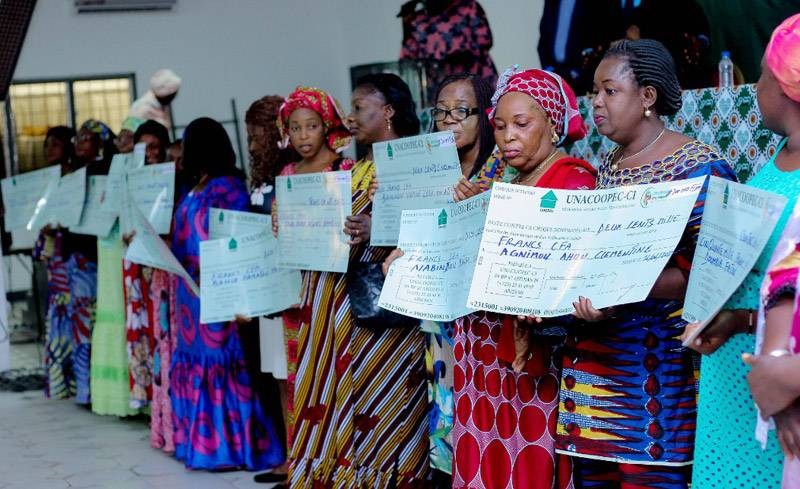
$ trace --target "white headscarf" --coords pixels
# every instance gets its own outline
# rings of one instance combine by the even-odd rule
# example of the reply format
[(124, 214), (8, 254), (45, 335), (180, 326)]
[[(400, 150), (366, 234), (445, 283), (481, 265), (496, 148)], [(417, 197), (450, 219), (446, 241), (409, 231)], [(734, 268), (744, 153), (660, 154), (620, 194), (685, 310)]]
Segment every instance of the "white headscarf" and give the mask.
[(160, 69), (150, 78), (150, 88), (157, 97), (163, 97), (171, 95), (177, 92), (181, 85), (181, 78), (176, 73), (169, 69)]

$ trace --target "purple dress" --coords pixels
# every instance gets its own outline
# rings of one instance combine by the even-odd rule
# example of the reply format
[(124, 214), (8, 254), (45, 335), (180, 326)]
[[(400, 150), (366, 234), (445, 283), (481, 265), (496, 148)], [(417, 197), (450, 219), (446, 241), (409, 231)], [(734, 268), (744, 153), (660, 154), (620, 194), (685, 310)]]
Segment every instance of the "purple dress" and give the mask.
[[(174, 425), (175, 456), (189, 468), (200, 469), (245, 468), (249, 470), (260, 470), (281, 465), (284, 460), (283, 449), (272, 423), (259, 404), (248, 373), (239, 334), (235, 322), (199, 324), (200, 302), (182, 280), (178, 280), (177, 294), (178, 314), (177, 346), (172, 358), (170, 378)], [(243, 182), (234, 176), (212, 178), (203, 190), (187, 194), (178, 206), (174, 220), (173, 252), (193, 278), (199, 279), (199, 242), (208, 239), (208, 212), (210, 207), (247, 211), (249, 204), (249, 195)]]

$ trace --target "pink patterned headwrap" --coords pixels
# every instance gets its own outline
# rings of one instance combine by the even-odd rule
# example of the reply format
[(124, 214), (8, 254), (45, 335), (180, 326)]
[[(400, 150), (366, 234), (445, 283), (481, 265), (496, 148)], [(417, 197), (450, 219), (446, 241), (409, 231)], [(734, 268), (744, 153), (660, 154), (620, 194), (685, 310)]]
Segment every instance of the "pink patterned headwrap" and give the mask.
[(800, 102), (800, 14), (796, 14), (783, 21), (774, 31), (765, 52), (765, 56), (768, 67), (776, 78), (784, 93), (795, 102)]
[(279, 109), (277, 124), (280, 132), (281, 138), (279, 145), (282, 149), (290, 146), (289, 133), (289, 117), (296, 109), (305, 108), (317, 112), (321, 117), (326, 133), (326, 142), (329, 148), (339, 153), (349, 146), (352, 138), (344, 120), (343, 113), (337, 101), (327, 93), (319, 88), (298, 86), (285, 100)]
[(499, 99), (504, 95), (510, 92), (522, 92), (532, 97), (543, 109), (555, 127), (556, 133), (559, 138), (558, 145), (582, 139), (587, 133), (586, 126), (579, 112), (576, 96), (571, 88), (563, 78), (556, 74), (548, 71), (537, 69), (532, 69), (520, 72), (517, 64), (508, 69), (500, 76), (495, 93), (492, 98), (492, 107), (489, 113), (489, 118), (493, 120)]

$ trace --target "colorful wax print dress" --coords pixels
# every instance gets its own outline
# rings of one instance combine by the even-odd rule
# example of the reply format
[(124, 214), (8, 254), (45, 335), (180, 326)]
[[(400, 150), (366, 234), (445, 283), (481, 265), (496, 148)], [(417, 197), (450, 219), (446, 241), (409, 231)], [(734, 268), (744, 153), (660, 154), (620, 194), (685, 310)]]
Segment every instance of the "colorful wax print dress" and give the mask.
[[(680, 337), (686, 324), (681, 318), (683, 300), (648, 299), (641, 302), (618, 307), (611, 318), (598, 323), (571, 328), (564, 350), (557, 437), (557, 451), (575, 457), (577, 483), (587, 487), (686, 487), (689, 478), (687, 466), (692, 462), (696, 411), (696, 354), (681, 345)], [(736, 180), (735, 172), (711, 147), (697, 141), (690, 141), (662, 160), (638, 167), (613, 170), (610, 165), (613, 152), (599, 170), (598, 189), (679, 180), (710, 175)], [(705, 198), (705, 186), (691, 213), (685, 231), (667, 267), (676, 267), (687, 275), (690, 271)]]
[[(171, 359), (170, 392), (175, 429), (174, 438), (176, 458), (184, 462), (187, 467), (197, 469), (245, 468), (249, 470), (260, 470), (282, 464), (284, 460), (283, 449), (272, 424), (255, 396), (235, 322), (205, 324), (199, 322), (200, 302), (183, 280), (179, 280), (176, 293), (178, 308), (177, 343)], [(194, 280), (199, 280), (199, 242), (208, 239), (208, 214), (211, 207), (235, 210), (248, 210), (249, 197), (243, 181), (230, 175), (211, 179), (204, 188), (191, 192), (181, 201), (174, 218), (173, 252)]]

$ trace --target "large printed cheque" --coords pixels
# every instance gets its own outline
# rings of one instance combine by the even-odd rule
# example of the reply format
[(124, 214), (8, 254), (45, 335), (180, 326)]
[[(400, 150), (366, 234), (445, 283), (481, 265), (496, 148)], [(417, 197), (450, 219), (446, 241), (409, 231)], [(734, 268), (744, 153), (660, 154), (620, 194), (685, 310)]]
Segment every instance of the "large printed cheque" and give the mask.
[(106, 189), (105, 196), (103, 200), (103, 206), (106, 207), (106, 211), (118, 215), (121, 211), (123, 187), (125, 181), (125, 177), (131, 156), (130, 154), (115, 154), (112, 159), (106, 181)]
[(57, 185), (49, 185), (38, 205), (28, 225), (29, 230), (38, 230), (47, 224), (58, 225), (65, 227), (71, 227), (79, 224), (83, 209), (86, 192), (86, 166), (64, 176), (59, 179)]
[(98, 175), (88, 176), (86, 195), (82, 216), (79, 224), (75, 226), (70, 226), (70, 231), (80, 234), (94, 235), (102, 238), (109, 235), (117, 217), (116, 213), (110, 212), (103, 203), (106, 194), (107, 176)]
[(373, 150), (379, 187), (374, 197), (371, 236), (370, 244), (374, 246), (395, 246), (398, 241), (401, 214), (403, 210), (436, 208), (453, 203), (454, 187), (462, 176), (460, 164), (453, 133), (448, 131), (405, 138), (373, 144)]
[(1, 184), (4, 209), (5, 230), (18, 230), (26, 228), (33, 216), (39, 202), (49, 186), (57, 186), (60, 176), (60, 166), (50, 167), (2, 179)]
[(701, 327), (694, 330), (684, 341), (684, 345), (689, 345), (721, 309), (751, 270), (764, 248), (787, 202), (785, 197), (711, 176), (709, 182), (700, 231), (687, 289), (682, 317), (691, 322), (702, 322)]
[(347, 271), (350, 249), (347, 235), (343, 232), (346, 217), (352, 214), (351, 172), (347, 171), (336, 171), (276, 177), (276, 195), (279, 230), (278, 234), (280, 265), (284, 267), (305, 270), (327, 271), (343, 273)]
[(169, 162), (160, 164), (148, 165), (128, 171), (126, 176), (129, 199), (142, 211), (154, 228), (160, 234), (169, 234), (171, 225), (174, 202), (175, 178), (175, 162)]
[(706, 178), (702, 177), (682, 181), (590, 191), (553, 190), (499, 183), (494, 185), (478, 259), (470, 290), (468, 304), (472, 308), (502, 313), (553, 317), (573, 312), (573, 303), (580, 295), (589, 298), (596, 309), (644, 300), (679, 242), (691, 211)]
[(209, 240), (219, 239), (225, 237), (241, 236), (253, 234), (266, 230), (272, 233), (271, 216), (267, 215), (248, 212), (214, 208), (210, 208), (209, 213)]
[(126, 219), (130, 223), (131, 229), (135, 234), (125, 254), (125, 259), (135, 263), (164, 270), (182, 278), (195, 295), (199, 297), (200, 291), (197, 285), (193, 279), (174, 255), (141, 211), (134, 205), (126, 205)]
[(87, 177), (86, 166), (71, 173), (61, 177), (58, 189), (48, 205), (51, 206), (51, 219), (64, 227), (76, 226), (80, 223), (85, 201), (87, 181)]
[(489, 202), (490, 194), (487, 192), (458, 203), (441, 208), (403, 211), (398, 246), (405, 254), (393, 263), (386, 278), (380, 297), (379, 306), (411, 317), (439, 321), (451, 321), (473, 312), (466, 304)]
[(282, 311), (300, 302), (300, 275), (297, 270), (283, 269), (278, 266), (277, 253), (277, 241), (272, 235), (271, 230), (262, 229), (259, 233), (241, 236), (204, 241), (200, 243), (200, 266), (201, 274), (200, 285), (201, 323), (210, 323), (233, 320), (238, 313), (250, 318)]

